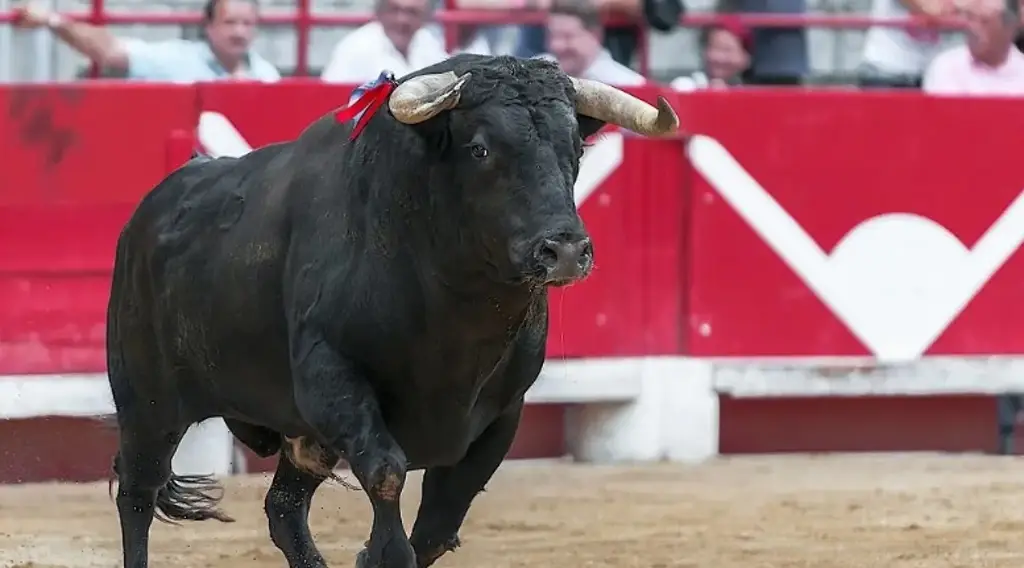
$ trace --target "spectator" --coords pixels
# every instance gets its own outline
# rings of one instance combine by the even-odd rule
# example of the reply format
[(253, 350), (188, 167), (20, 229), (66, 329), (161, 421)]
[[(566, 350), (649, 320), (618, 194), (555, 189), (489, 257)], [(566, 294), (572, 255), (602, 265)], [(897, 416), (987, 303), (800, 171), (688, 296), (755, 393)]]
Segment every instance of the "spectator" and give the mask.
[(1021, 25), (1020, 5), (1017, 0), (971, 0), (964, 11), (967, 27), (967, 44), (953, 47), (937, 56), (928, 68), (924, 76), (923, 89), (930, 94), (990, 96), (995, 95), (1024, 95), (1024, 54), (1013, 44)]
[(203, 10), (204, 40), (173, 40), (157, 42), (147, 42), (139, 39), (116, 37), (107, 30), (87, 23), (69, 20), (34, 3), (15, 8), (16, 25), (23, 28), (47, 27), (71, 47), (103, 67), (125, 73), (130, 79), (187, 83), (228, 79), (247, 79), (271, 82), (281, 79), (278, 70), (251, 49), (258, 21), (258, 12), (255, 0), (208, 0)]
[(566, 73), (574, 77), (590, 79), (617, 86), (635, 86), (645, 84), (645, 79), (640, 74), (614, 60), (607, 49), (602, 46), (603, 32), (600, 16), (596, 7), (587, 0), (554, 0), (549, 13), (546, 30), (548, 54), (541, 56), (555, 60)]
[[(923, 71), (941, 48), (940, 35), (937, 31), (921, 28), (910, 30), (893, 27), (873, 26), (867, 31), (862, 59), (857, 72), (859, 85), (864, 88), (920, 88)], [(873, 0), (871, 14), (874, 18), (904, 18), (912, 16), (931, 21), (954, 15), (956, 11), (953, 0)]]
[(431, 12), (429, 0), (376, 0), (375, 12), (376, 20), (368, 23), (347, 35), (334, 47), (329, 60), (321, 75), (323, 81), (339, 83), (364, 83), (376, 79), (383, 70), (390, 70), (397, 78), (444, 60), (448, 56), (442, 39), (425, 28)]
[[(753, 30), (753, 36), (750, 67), (745, 74), (744, 82), (760, 85), (798, 85), (803, 82), (809, 71), (806, 29), (801, 26), (790, 28), (762, 28)], [(716, 11), (721, 14), (779, 14), (802, 15), (806, 13), (806, 0), (720, 0)]]
[[(674, 30), (684, 12), (683, 0), (593, 0), (600, 15), (634, 20), (637, 25), (648, 25), (661, 32)], [(639, 31), (636, 25), (627, 27), (618, 27), (604, 30), (603, 43), (615, 62), (628, 66), (632, 60), (639, 41)], [(523, 57), (533, 57), (541, 53), (546, 42), (545, 29), (540, 26), (521, 26), (516, 55)], [(553, 0), (516, 0), (521, 3), (524, 9), (549, 11)]]
[[(506, 25), (488, 26), (463, 25), (458, 27), (458, 43), (460, 47), (457, 51), (485, 55), (505, 55), (512, 54), (515, 49), (515, 44), (518, 40), (518, 26)], [(481, 10), (501, 10), (508, 11), (523, 8), (523, 0), (457, 0), (456, 9)]]
[(1021, 30), (1024, 29), (1024, 0), (1020, 0), (1018, 4), (1018, 9), (1021, 13), (1020, 26), (1018, 30), (1017, 36), (1014, 43), (1018, 49), (1024, 52), (1024, 31)]
[(717, 25), (705, 29), (702, 35), (703, 55), (703, 70), (688, 76), (679, 77), (670, 83), (673, 88), (680, 91), (690, 91), (705, 88), (721, 88), (742, 83), (742, 75), (749, 69), (753, 44), (753, 36), (749, 29), (735, 19), (725, 19)]

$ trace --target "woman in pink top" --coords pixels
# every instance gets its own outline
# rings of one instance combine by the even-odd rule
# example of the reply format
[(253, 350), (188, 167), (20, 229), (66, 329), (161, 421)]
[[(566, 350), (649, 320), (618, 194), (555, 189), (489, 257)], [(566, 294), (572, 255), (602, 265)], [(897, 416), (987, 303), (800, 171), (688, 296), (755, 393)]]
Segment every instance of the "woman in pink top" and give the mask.
[(923, 81), (923, 90), (932, 94), (989, 96), (994, 95), (1024, 95), (1024, 54), (1014, 45), (1021, 23), (1020, 0), (969, 0), (963, 9), (967, 27), (967, 41), (965, 45), (954, 47), (937, 56), (928, 68)]

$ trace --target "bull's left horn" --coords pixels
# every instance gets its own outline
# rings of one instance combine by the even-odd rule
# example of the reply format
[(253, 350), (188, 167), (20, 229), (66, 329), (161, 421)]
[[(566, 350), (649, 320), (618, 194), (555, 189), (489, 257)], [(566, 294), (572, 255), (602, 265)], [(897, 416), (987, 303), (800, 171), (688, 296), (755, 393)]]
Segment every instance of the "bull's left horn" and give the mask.
[(576, 94), (576, 104), (578, 113), (623, 127), (645, 136), (661, 136), (675, 133), (679, 127), (679, 120), (677, 115), (664, 97), (658, 96), (657, 108), (616, 88), (600, 82), (584, 79), (571, 78)]
[(389, 99), (389, 109), (396, 119), (405, 124), (415, 124), (428, 120), (443, 111), (452, 109), (458, 104), (462, 87), (470, 77), (469, 73), (458, 76), (453, 72), (423, 75), (409, 79), (394, 89)]

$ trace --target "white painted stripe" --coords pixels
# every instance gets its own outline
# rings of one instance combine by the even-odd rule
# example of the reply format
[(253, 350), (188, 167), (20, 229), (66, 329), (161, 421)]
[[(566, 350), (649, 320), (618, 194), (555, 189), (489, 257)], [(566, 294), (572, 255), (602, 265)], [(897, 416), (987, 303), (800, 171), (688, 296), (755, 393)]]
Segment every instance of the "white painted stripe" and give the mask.
[[(698, 380), (677, 369), (688, 369), (688, 373), (710, 373), (713, 390), (719, 393), (748, 398), (804, 396), (883, 396), (1024, 393), (1024, 356), (966, 357), (929, 357), (909, 363), (884, 364), (866, 357), (774, 358), (694, 358), (667, 356), (658, 357), (592, 358), (548, 361), (526, 399), (529, 404), (550, 403), (590, 404), (597, 403), (627, 403), (639, 399), (648, 375), (669, 369), (680, 373), (679, 381)], [(113, 413), (113, 407), (105, 374), (0, 376), (0, 419), (14, 419), (53, 415), (83, 417)]]
[(105, 374), (79, 374), (77, 375), (20, 375), (0, 377), (0, 419), (14, 419), (53, 415), (58, 416), (81, 417), (113, 413), (111, 397)]
[(623, 134), (619, 132), (613, 132), (602, 136), (590, 147), (586, 149), (580, 165), (580, 171), (574, 189), (575, 203), (579, 208), (605, 181), (623, 162), (624, 144)]
[(1024, 191), (1020, 193), (970, 250), (949, 229), (923, 216), (907, 213), (886, 213), (862, 220), (826, 254), (795, 218), (714, 138), (698, 135), (690, 139), (686, 149), (691, 162), (707, 181), (852, 332), (878, 359), (893, 362), (913, 362), (920, 358), (1024, 241)]
[[(84, 374), (24, 375), (0, 376), (0, 419), (13, 419), (52, 415), (79, 417), (95, 416), (113, 413), (114, 409), (106, 375), (102, 373)], [(548, 361), (537, 382), (527, 395), (527, 403), (628, 402), (640, 395), (639, 361), (622, 359), (593, 360)]]
[(622, 358), (597, 358), (591, 359), (551, 360), (547, 361), (537, 381), (526, 395), (526, 403), (571, 403), (628, 402), (636, 399), (640, 396), (642, 359)]
[(917, 396), (940, 395), (1024, 393), (1024, 357), (1014, 356), (944, 357), (936, 356), (905, 363), (883, 363), (871, 358), (849, 357), (812, 358), (790, 360), (776, 359), (708, 360), (713, 368), (713, 385), (717, 392), (743, 398), (825, 396)]
[(219, 112), (205, 111), (200, 114), (197, 131), (199, 141), (205, 149), (207, 153), (213, 157), (240, 157), (253, 149), (228, 118)]

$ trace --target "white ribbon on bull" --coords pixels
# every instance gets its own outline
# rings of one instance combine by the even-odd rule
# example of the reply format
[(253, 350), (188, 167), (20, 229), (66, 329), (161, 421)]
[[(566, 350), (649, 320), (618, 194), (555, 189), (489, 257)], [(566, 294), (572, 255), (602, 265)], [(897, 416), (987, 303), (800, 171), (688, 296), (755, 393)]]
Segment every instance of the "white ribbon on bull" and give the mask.
[[(656, 107), (610, 85), (586, 79), (570, 78), (574, 87), (576, 107), (580, 114), (622, 127), (644, 136), (662, 136), (675, 134), (680, 126), (678, 116), (664, 97), (659, 96)], [(452, 109), (458, 104), (462, 88), (471, 76), (471, 72), (459, 76), (452, 72), (423, 75), (405, 81), (392, 92), (388, 103), (390, 111), (400, 123), (413, 124), (425, 121), (444, 111)]]

